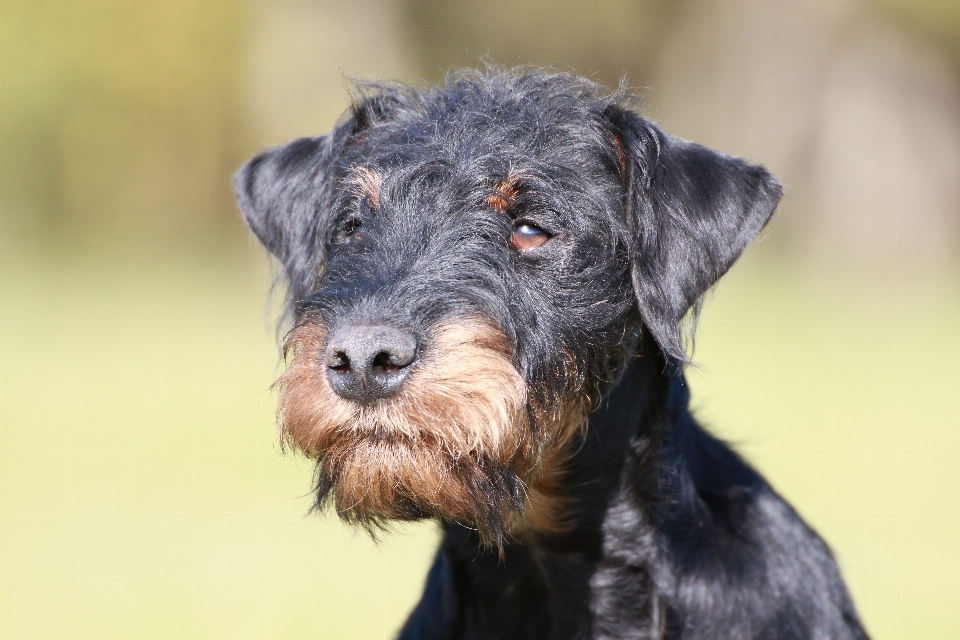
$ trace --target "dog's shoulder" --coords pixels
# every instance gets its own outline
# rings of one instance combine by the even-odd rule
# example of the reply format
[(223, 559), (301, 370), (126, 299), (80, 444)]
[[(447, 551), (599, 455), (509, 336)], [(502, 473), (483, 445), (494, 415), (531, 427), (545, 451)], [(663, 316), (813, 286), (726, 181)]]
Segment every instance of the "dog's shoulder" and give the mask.
[[(634, 557), (644, 565), (650, 577), (652, 614), (667, 637), (714, 638), (722, 628), (724, 637), (866, 638), (829, 547), (790, 505), (732, 448), (703, 429), (685, 408), (674, 415), (667, 460), (661, 462), (661, 487), (666, 487), (657, 506), (644, 509), (648, 527), (639, 526), (635, 516), (626, 529), (616, 525), (616, 520), (631, 521), (622, 504), (612, 508), (606, 527), (605, 556)], [(635, 572), (623, 565), (623, 584), (637, 585)], [(595, 584), (621, 582), (608, 578)], [(621, 623), (622, 612), (610, 617)]]

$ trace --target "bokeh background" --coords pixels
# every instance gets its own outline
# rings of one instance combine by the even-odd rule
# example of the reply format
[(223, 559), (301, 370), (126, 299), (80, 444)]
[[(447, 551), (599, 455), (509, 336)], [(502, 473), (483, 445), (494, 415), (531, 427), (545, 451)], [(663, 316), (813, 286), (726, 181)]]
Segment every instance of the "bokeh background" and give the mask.
[(960, 638), (960, 5), (954, 0), (597, 0), (590, 2), (475, 0), (0, 0), (0, 603), (0, 637), (7, 638), (389, 638), (418, 596), (438, 532), (429, 524), (404, 527), (378, 544), (326, 517), (307, 516), (310, 465), (276, 447), (270, 384), (281, 367), (266, 297), (271, 268), (235, 213), (228, 176), (250, 155), (269, 145), (327, 130), (347, 104), (346, 77), (437, 81), (450, 65), (477, 65), (482, 55), (502, 64), (551, 64), (615, 85), (622, 76), (647, 105), (647, 115), (674, 133), (766, 164), (784, 181), (788, 193), (772, 225), (717, 289), (703, 316), (691, 379), (698, 413), (715, 432), (732, 441), (832, 544), (868, 628), (877, 640)]

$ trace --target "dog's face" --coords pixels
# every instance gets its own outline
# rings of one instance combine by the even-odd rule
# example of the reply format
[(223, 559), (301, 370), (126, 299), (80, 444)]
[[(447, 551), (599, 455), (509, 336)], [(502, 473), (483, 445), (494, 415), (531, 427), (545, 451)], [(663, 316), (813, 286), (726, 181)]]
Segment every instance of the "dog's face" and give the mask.
[(683, 362), (679, 323), (685, 313), (731, 264), (768, 219), (781, 193), (778, 183), (762, 169), (667, 136), (625, 107), (623, 98), (602, 96), (596, 86), (575, 77), (530, 72), (459, 75), (441, 89), (380, 89), (355, 104), (350, 115), (328, 136), (299, 140), (256, 157), (239, 172), (236, 181), (241, 210), (254, 232), (283, 265), (295, 323), (285, 342), (289, 366), (279, 381), (281, 429), (284, 440), (318, 461), (318, 504), (332, 496), (341, 517), (366, 524), (430, 516), (472, 524), (489, 540), (498, 542), (505, 518), (530, 509), (546, 476), (554, 473), (568, 441), (583, 425), (588, 411), (632, 355), (644, 327), (658, 343), (666, 367)]

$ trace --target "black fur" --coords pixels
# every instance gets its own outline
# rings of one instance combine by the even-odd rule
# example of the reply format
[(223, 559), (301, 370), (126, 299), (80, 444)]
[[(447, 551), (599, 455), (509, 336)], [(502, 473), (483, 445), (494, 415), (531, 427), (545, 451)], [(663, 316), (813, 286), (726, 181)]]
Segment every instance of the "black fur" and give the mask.
[[(403, 639), (480, 638), (750, 638), (761, 639), (866, 638), (827, 546), (751, 467), (697, 424), (688, 407), (682, 322), (764, 226), (781, 196), (781, 187), (765, 169), (670, 136), (636, 113), (633, 99), (576, 77), (536, 70), (492, 71), (451, 74), (444, 86), (419, 90), (393, 85), (365, 87), (348, 115), (326, 136), (299, 140), (252, 159), (235, 178), (240, 208), (252, 230), (283, 266), (291, 317), (319, 312), (328, 328), (359, 322), (385, 322), (409, 328), (423, 341), (442, 320), (478, 314), (496, 321), (511, 340), (515, 362), (535, 401), (547, 406), (573, 394), (588, 394), (594, 408), (587, 430), (571, 449), (565, 480), (571, 523), (566, 531), (507, 543), (498, 555), (468, 526), (449, 522), (422, 599), (400, 634)], [(543, 247), (521, 253), (508, 240), (517, 221), (535, 224), (553, 236)], [(490, 189), (515, 174), (523, 183), (508, 216), (487, 204)], [(376, 169), (383, 179), (376, 207), (349, 183), (357, 166)]]

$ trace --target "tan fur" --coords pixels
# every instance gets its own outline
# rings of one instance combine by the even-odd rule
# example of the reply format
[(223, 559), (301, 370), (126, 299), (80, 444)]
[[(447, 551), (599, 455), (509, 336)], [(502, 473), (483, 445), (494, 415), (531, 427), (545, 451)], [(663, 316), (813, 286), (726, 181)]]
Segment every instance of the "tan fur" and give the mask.
[(438, 327), (397, 395), (364, 407), (338, 396), (328, 383), (322, 357), (327, 332), (316, 318), (308, 318), (292, 331), (285, 345), (290, 365), (278, 381), (282, 441), (321, 462), (321, 473), (329, 474), (335, 488), (334, 503), (343, 518), (359, 520), (405, 518), (431, 515), (471, 523), (492, 510), (508, 511), (509, 505), (489, 505), (490, 493), (483, 491), (492, 473), (512, 471), (521, 482), (528, 484), (527, 501), (537, 525), (551, 528), (559, 518), (553, 511), (558, 482), (553, 473), (542, 470), (542, 462), (560, 468), (558, 457), (569, 437), (566, 427), (539, 428), (536, 438), (529, 422), (526, 386), (511, 362), (509, 344), (502, 332), (488, 323), (473, 318)]
[[(550, 411), (531, 406), (523, 380), (512, 364), (508, 340), (498, 328), (475, 318), (438, 326), (397, 395), (364, 407), (338, 396), (329, 385), (322, 356), (328, 334), (319, 319), (314, 317), (303, 320), (288, 336), (285, 347), (289, 367), (277, 382), (280, 392), (279, 415), (282, 442), (319, 461), (334, 488), (334, 503), (342, 518), (361, 522), (411, 518), (429, 515), (474, 524), (494, 510), (501, 513), (508, 532), (514, 536), (565, 531), (564, 462), (571, 453), (570, 442), (586, 423), (587, 404), (581, 399), (556, 404)], [(484, 490), (492, 473), (512, 471), (525, 488), (522, 512), (513, 505), (490, 503), (490, 492)]]
[(327, 334), (318, 322), (303, 322), (288, 338), (286, 350), (292, 356), (287, 370), (278, 381), (281, 391), (281, 432), (283, 439), (313, 458), (340, 433), (351, 432), (373, 437), (402, 437), (415, 441), (426, 436), (436, 438), (453, 455), (482, 452), (503, 463), (517, 455), (525, 425), (526, 387), (510, 361), (505, 338), (487, 325), (472, 321), (448, 325), (438, 330), (396, 397), (364, 407), (336, 395), (328, 384), (321, 354)]
[(506, 527), (514, 537), (521, 538), (546, 534), (557, 534), (568, 530), (572, 524), (567, 517), (569, 505), (565, 482), (567, 473), (566, 462), (573, 453), (572, 444), (574, 437), (582, 432), (587, 422), (587, 403), (579, 398), (561, 404), (562, 410), (558, 416), (541, 416), (539, 423), (549, 425), (549, 439), (542, 447), (536, 463), (526, 478), (527, 487), (525, 504), (522, 513), (514, 512), (507, 514)]
[(627, 171), (627, 161), (624, 149), (622, 136), (618, 133), (614, 133), (614, 146), (617, 153), (619, 167), (621, 176), (625, 178)]
[(512, 174), (506, 179), (494, 186), (494, 191), (486, 199), (487, 204), (504, 213), (508, 211), (513, 205), (520, 190), (520, 176)]

